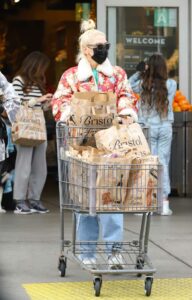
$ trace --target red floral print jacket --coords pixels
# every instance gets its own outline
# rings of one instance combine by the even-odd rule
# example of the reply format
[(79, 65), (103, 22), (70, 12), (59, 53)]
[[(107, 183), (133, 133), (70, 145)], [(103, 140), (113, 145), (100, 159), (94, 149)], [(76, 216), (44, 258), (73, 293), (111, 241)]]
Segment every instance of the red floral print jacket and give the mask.
[(91, 67), (87, 60), (84, 58), (82, 58), (77, 66), (71, 68), (64, 72), (60, 80), (56, 91), (53, 97), (52, 102), (52, 107), (53, 115), (56, 121), (63, 120), (62, 113), (66, 115), (66, 111), (68, 110), (73, 93), (78, 92), (94, 91), (107, 92), (114, 92), (117, 96), (117, 110), (119, 114), (126, 115), (131, 115), (137, 122), (136, 104), (137, 100), (127, 79), (127, 76), (125, 72), (122, 68), (117, 66), (113, 67), (107, 58), (103, 64), (97, 66), (98, 76), (98, 84), (96, 84)]

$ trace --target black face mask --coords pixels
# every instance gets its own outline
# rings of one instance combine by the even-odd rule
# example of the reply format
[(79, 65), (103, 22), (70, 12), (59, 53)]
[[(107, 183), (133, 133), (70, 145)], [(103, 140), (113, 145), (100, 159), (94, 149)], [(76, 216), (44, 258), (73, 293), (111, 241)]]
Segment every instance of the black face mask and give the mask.
[(106, 47), (101, 48), (103, 49), (98, 49), (98, 46), (97, 48), (93, 48), (94, 55), (92, 57), (93, 60), (99, 64), (102, 64), (106, 59), (108, 55), (108, 49), (107, 51)]

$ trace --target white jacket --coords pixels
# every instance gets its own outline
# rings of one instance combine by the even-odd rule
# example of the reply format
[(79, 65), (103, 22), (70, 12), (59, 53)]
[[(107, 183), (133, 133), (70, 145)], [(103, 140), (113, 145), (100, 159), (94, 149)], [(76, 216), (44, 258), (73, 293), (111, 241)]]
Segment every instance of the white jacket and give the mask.
[[(8, 82), (4, 75), (0, 72), (0, 96), (1, 94), (0, 100), (1, 98), (0, 103), (4, 108), (8, 116), (8, 119), (11, 124), (14, 122), (17, 110), (19, 109), (20, 104), (20, 100), (18, 96), (15, 92), (13, 87), (11, 83)], [(6, 152), (4, 140), (0, 139), (0, 162), (4, 160)]]

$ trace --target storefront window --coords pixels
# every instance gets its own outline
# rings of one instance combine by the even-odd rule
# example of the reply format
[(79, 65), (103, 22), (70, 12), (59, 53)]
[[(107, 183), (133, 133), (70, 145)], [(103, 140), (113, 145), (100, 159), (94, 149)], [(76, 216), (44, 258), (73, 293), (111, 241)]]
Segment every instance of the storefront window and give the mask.
[[(110, 9), (113, 10), (113, 8), (108, 7), (108, 24), (112, 24), (112, 16), (116, 18), (116, 63), (124, 68), (129, 76), (135, 72), (137, 64), (144, 59), (147, 60), (153, 53), (158, 52), (163, 54), (167, 61), (169, 76), (173, 78), (178, 82), (179, 66), (178, 62), (179, 58), (178, 47), (179, 43), (178, 20), (178, 8), (170, 7), (172, 8), (154, 7), (116, 7), (114, 13), (111, 15)], [(111, 30), (108, 27), (108, 32)]]

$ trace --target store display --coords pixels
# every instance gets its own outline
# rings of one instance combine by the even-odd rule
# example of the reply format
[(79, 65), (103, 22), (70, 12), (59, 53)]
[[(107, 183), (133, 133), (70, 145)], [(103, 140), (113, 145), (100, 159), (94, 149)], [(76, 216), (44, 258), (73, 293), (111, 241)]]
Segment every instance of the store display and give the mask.
[(179, 90), (177, 90), (174, 98), (173, 105), (173, 111), (175, 112), (188, 111), (192, 111), (192, 106), (184, 94)]

